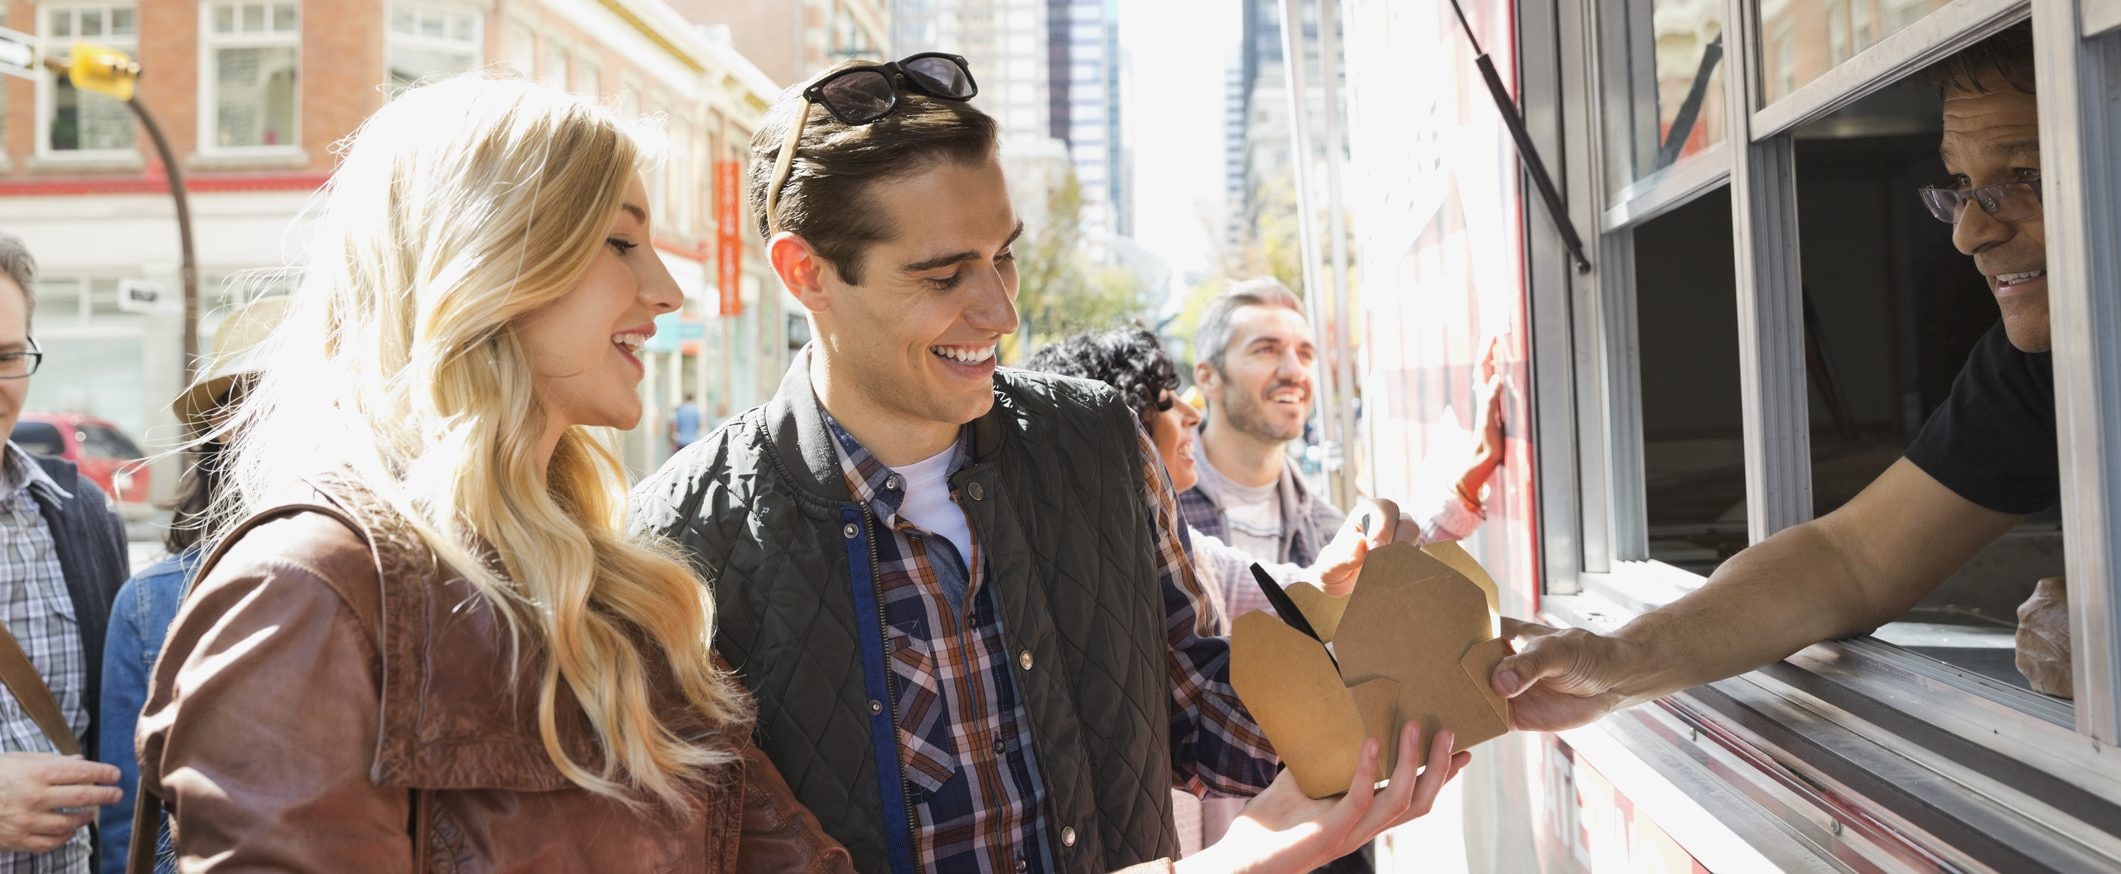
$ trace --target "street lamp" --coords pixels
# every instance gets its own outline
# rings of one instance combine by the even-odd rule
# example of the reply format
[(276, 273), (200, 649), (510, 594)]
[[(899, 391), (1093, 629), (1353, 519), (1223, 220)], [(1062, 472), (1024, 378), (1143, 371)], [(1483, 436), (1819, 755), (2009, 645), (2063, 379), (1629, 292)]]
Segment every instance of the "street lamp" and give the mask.
[(186, 190), (181, 170), (163, 132), (145, 106), (138, 99), (135, 86), (142, 69), (126, 52), (76, 41), (67, 59), (45, 56), (44, 65), (56, 74), (65, 75), (76, 89), (101, 94), (120, 101), (134, 113), (152, 141), (162, 162), (174, 203), (180, 238), (180, 277), (183, 299), (182, 374), (186, 386), (193, 380), (198, 350), (198, 301), (195, 250)]

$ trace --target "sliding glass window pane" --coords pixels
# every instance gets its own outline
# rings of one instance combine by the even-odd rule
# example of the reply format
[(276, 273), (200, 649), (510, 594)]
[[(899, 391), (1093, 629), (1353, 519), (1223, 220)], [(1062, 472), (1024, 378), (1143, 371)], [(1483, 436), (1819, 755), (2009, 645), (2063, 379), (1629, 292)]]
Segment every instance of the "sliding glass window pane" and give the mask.
[(1616, 48), (1607, 75), (1615, 77), (1607, 124), (1609, 172), (1619, 188), (1724, 140), (1723, 37), (1721, 0), (1624, 0), (1610, 8), (1622, 20), (1609, 32), (1624, 35), (1625, 44)]
[(1639, 225), (1633, 231), (1644, 459), (1644, 489), (1649, 557), (1704, 575), (1747, 545), (1747, 515), (1737, 334), (1733, 232), (1729, 187), (1722, 187), (1670, 212)]
[(1777, 101), (1880, 41), (1939, 8), (1949, 5), (1950, 0), (1764, 0), (1759, 4), (1760, 66), (1758, 81), (1763, 104)]

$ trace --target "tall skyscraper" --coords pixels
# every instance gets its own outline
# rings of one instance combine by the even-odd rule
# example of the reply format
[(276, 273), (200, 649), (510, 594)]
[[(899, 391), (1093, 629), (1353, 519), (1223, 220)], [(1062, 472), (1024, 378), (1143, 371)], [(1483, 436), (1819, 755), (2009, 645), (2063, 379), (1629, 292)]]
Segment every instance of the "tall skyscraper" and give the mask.
[[(1243, 0), (1242, 35), (1228, 81), (1226, 99), (1225, 187), (1229, 212), (1225, 242), (1234, 247), (1242, 244), (1256, 227), (1263, 204), (1260, 196), (1271, 189), (1294, 185), (1296, 172), (1314, 173), (1323, 157), (1323, 142), (1313, 142), (1314, 155), (1297, 162), (1281, 15), (1282, 0)], [(1318, 32), (1317, 1), (1297, 3), (1301, 11), (1300, 39), (1306, 92), (1302, 101), (1308, 128), (1315, 136), (1323, 130), (1326, 107), (1322, 77), (1324, 70)], [(1336, 62), (1332, 75), (1345, 75)]]
[(982, 91), (978, 103), (1002, 124), (1004, 154), (1047, 156), (1051, 148), (1035, 143), (1048, 140), (1062, 144), (1083, 194), (1083, 231), (1096, 240), (1132, 230), (1125, 206), (1129, 199), (1119, 97), (1117, 19), (1111, 0), (892, 0), (894, 55), (926, 50), (949, 51), (967, 57)]

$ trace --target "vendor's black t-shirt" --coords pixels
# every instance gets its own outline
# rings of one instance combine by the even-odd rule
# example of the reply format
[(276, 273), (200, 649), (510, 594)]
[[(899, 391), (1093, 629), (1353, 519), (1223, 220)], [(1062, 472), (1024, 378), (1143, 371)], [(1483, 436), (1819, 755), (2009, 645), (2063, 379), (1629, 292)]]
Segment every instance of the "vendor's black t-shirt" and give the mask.
[(1955, 493), (1980, 506), (2005, 513), (2031, 515), (2059, 504), (2058, 450), (2051, 353), (2024, 353), (2011, 344), (2000, 322), (1976, 344), (1944, 404), (1931, 416), (1904, 456)]

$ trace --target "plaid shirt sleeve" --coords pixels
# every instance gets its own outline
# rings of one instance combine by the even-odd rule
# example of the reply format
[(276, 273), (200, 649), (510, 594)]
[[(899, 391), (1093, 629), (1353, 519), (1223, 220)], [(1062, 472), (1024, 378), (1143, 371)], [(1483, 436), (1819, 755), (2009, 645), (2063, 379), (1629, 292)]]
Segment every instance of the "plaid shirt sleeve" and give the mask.
[(1236, 796), (1254, 796), (1267, 787), (1280, 767), (1277, 755), (1230, 685), (1230, 649), (1227, 637), (1213, 636), (1214, 612), (1184, 548), (1177, 498), (1153, 442), (1138, 424), (1136, 430), (1151, 519), (1156, 565), (1167, 616), (1167, 637), (1173, 700), (1170, 724), (1174, 785), (1198, 794), (1209, 791)]

